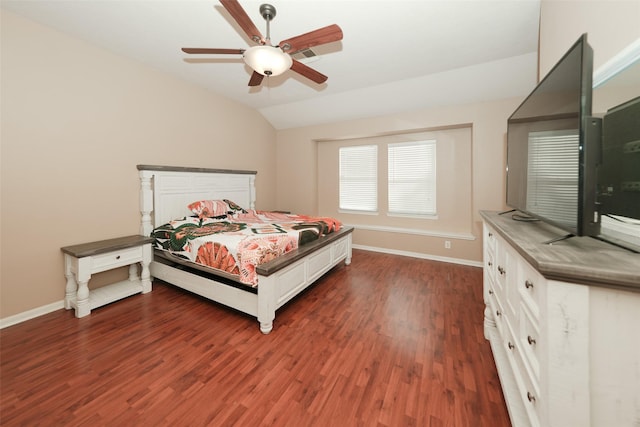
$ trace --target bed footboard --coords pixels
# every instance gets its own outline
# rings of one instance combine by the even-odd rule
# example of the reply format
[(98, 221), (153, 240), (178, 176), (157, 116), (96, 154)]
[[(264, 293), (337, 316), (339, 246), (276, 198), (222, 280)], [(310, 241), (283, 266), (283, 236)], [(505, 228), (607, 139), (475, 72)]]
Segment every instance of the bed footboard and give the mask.
[[(341, 231), (332, 239), (323, 244), (320, 248), (304, 248), (304, 254), (291, 253), (286, 255), (271, 263), (261, 265), (258, 269), (259, 278), (258, 283), (258, 319), (262, 333), (267, 334), (272, 330), (275, 311), (307, 288), (329, 270), (344, 260), (346, 265), (351, 263), (352, 249), (352, 227)], [(276, 265), (280, 264), (289, 260), (289, 264), (276, 270)], [(275, 265), (269, 265), (276, 261)], [(296, 260), (291, 263), (290, 259)]]
[(185, 269), (177, 269), (169, 265), (156, 261), (151, 263), (151, 275), (156, 278), (257, 318), (262, 334), (269, 334), (273, 328), (276, 310), (306, 289), (329, 270), (344, 261), (346, 265), (350, 265), (352, 254), (352, 228), (345, 228), (328, 239), (320, 241), (312, 247), (297, 250), (285, 255), (286, 259), (261, 265), (258, 271), (258, 290), (257, 294), (208, 278)]

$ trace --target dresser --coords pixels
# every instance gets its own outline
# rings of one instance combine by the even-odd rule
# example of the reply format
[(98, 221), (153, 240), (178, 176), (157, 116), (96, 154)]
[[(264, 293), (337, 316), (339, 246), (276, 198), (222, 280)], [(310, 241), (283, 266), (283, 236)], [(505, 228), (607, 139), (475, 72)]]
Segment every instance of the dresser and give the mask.
[(565, 232), (542, 222), (524, 222), (513, 219), (512, 214), (482, 211), (483, 231), (484, 284), (483, 295), (485, 304), (484, 323), (485, 336), (490, 343), (513, 426), (617, 426), (640, 426), (640, 255), (589, 237), (574, 237), (548, 244)]

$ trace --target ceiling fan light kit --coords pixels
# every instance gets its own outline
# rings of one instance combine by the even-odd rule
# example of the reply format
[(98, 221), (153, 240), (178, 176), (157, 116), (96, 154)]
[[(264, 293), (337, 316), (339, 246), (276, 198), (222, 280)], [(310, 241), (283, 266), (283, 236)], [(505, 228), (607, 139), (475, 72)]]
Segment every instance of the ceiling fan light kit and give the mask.
[(341, 40), (343, 36), (342, 31), (338, 25), (333, 24), (280, 42), (279, 46), (272, 46), (270, 39), (270, 22), (276, 15), (276, 10), (274, 6), (267, 4), (260, 5), (260, 13), (266, 22), (267, 38), (263, 37), (237, 0), (219, 0), (223, 6), (249, 38), (253, 42), (259, 45), (245, 49), (193, 48), (182, 48), (182, 51), (188, 54), (242, 54), (245, 63), (254, 70), (249, 82), (249, 86), (259, 86), (264, 76), (276, 76), (284, 73), (289, 69), (319, 84), (325, 83), (327, 76), (292, 58), (290, 55), (311, 47)]
[(244, 62), (255, 71), (265, 76), (278, 76), (291, 68), (293, 61), (290, 55), (282, 51), (280, 48), (266, 45), (249, 47), (243, 54)]

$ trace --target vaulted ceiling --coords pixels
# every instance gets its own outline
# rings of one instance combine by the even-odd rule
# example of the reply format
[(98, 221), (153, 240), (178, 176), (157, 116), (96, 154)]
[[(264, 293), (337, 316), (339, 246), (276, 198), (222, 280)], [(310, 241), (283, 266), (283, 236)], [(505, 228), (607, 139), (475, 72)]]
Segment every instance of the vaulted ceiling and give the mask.
[[(276, 129), (280, 129), (375, 116), (430, 107), (468, 103), (517, 96), (525, 96), (534, 87), (536, 78), (540, 0), (272, 0), (278, 12), (269, 28), (274, 43), (334, 23), (340, 26), (344, 34), (343, 40), (311, 48), (317, 56), (300, 61), (328, 76), (327, 83), (318, 85), (290, 71), (276, 77), (265, 78), (261, 86), (252, 88), (247, 85), (252, 71), (238, 55), (207, 55), (195, 57), (182, 53), (181, 47), (203, 47), (243, 49), (254, 45), (217, 0), (28, 0), (1, 0), (3, 8), (154, 68), (171, 74), (258, 110)], [(266, 24), (259, 12), (260, 5), (266, 1), (240, 0), (241, 5), (258, 29), (266, 35)]]

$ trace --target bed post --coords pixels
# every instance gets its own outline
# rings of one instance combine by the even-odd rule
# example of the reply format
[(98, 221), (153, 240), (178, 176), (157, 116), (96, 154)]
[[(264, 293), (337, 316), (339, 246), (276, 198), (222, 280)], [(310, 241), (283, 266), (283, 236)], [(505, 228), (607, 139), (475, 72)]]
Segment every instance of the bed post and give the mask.
[(153, 226), (151, 220), (151, 213), (153, 209), (153, 193), (151, 187), (151, 179), (153, 175), (153, 171), (141, 170), (139, 171), (140, 183), (140, 207), (141, 217), (140, 234), (144, 236), (150, 236), (153, 229)]
[(250, 205), (249, 209), (255, 209), (256, 194), (255, 183), (255, 178), (256, 178), (255, 174), (251, 175), (250, 176), (250, 201)]
[(258, 307), (257, 318), (260, 324), (260, 329), (263, 334), (269, 334), (273, 328), (273, 321), (275, 317), (277, 294), (279, 290), (277, 279), (276, 281), (277, 273), (269, 276), (259, 276), (258, 299)]

